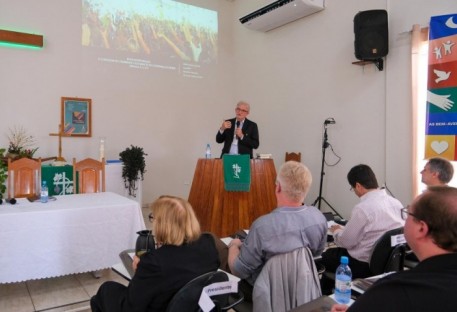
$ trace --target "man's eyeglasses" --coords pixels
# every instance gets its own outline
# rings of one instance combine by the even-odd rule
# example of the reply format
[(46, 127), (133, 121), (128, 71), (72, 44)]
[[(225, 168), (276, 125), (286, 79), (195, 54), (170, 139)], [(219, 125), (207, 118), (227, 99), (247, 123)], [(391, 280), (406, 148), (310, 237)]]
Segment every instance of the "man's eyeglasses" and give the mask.
[(249, 112), (250, 111), (246, 110), (240, 108), (236, 108), (237, 113), (238, 112), (249, 113)]
[(149, 221), (150, 222), (152, 223), (154, 219), (154, 217), (152, 213), (151, 213), (148, 215)]
[(404, 220), (406, 220), (408, 216), (409, 215), (419, 220), (420, 220), (415, 214), (411, 213), (408, 211), (410, 207), (409, 205), (401, 209), (401, 218)]

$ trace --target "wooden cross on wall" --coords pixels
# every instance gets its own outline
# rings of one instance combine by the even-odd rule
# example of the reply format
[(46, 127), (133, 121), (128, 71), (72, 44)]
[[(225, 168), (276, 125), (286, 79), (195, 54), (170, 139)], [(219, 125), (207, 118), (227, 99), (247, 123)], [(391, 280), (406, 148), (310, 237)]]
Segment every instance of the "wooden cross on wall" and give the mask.
[(61, 161), (65, 162), (66, 161), (62, 156), (62, 137), (69, 137), (72, 135), (68, 135), (64, 133), (63, 128), (61, 124), (59, 124), (58, 129), (59, 129), (58, 133), (51, 133), (48, 135), (53, 136), (57, 136), (59, 137), (58, 154), (57, 161)]

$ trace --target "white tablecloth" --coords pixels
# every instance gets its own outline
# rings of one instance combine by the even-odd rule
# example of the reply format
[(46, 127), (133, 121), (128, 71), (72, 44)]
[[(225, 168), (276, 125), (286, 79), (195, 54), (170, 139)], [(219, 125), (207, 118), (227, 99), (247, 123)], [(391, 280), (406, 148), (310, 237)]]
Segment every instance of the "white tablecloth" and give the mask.
[(119, 262), (119, 253), (124, 249), (134, 248), (137, 236), (136, 232), (145, 229), (145, 225), (140, 206), (137, 202), (111, 192), (101, 193), (58, 196), (56, 201), (50, 201), (44, 204), (39, 202), (30, 203), (27, 199), (19, 199), (16, 205), (2, 204), (0, 210), (0, 283), (19, 282), (28, 280), (45, 278), (92, 271), (108, 268)]

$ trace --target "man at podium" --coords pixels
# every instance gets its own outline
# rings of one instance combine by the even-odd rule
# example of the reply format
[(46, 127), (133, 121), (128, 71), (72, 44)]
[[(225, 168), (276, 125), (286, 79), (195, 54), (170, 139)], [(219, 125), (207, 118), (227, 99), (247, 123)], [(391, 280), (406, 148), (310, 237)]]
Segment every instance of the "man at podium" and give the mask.
[(256, 123), (246, 118), (249, 114), (250, 110), (250, 105), (243, 101), (239, 101), (235, 110), (236, 116), (235, 118), (224, 120), (216, 136), (216, 143), (224, 143), (224, 146), (222, 150), (221, 157), (225, 154), (249, 154), (251, 159), (253, 158), (253, 149), (257, 149), (259, 146), (259, 135), (258, 128)]

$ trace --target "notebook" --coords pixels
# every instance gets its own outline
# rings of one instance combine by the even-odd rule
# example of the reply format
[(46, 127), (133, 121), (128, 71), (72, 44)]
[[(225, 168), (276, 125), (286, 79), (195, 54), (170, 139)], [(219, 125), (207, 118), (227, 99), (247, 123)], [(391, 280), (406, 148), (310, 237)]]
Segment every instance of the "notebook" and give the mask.
[[(119, 255), (122, 261), (123, 267), (125, 270), (115, 270), (116, 271), (121, 275), (130, 280), (133, 278), (135, 272), (134, 271), (132, 267), (133, 257), (135, 254), (135, 250), (133, 249), (129, 249), (121, 252)], [(238, 282), (241, 280), (238, 277), (233, 275), (228, 272), (218, 269), (218, 271), (222, 271), (226, 273), (227, 274), (230, 281), (234, 281)]]
[(129, 275), (130, 279), (133, 278), (135, 272), (134, 271), (132, 267), (133, 259), (134, 254), (135, 256), (135, 250), (133, 249), (129, 249), (122, 251), (119, 255), (123, 265), (125, 269)]

